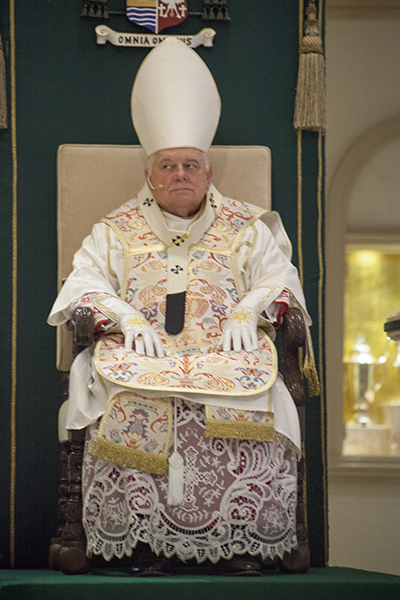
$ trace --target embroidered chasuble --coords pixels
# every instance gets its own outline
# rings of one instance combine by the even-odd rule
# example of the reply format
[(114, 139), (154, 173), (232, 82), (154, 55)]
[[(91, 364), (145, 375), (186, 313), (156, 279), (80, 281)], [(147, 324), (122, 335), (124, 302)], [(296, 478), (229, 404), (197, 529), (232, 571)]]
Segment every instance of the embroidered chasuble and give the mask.
[[(104, 220), (118, 236), (124, 249), (124, 282), (120, 297), (135, 307), (156, 330), (165, 349), (165, 358), (140, 356), (125, 350), (123, 334), (115, 330), (102, 337), (96, 345), (94, 357), (97, 371), (105, 381), (122, 385), (125, 391), (113, 397), (102, 419), (96, 441), (91, 444), (89, 452), (127, 466), (140, 468), (155, 473), (166, 473), (171, 429), (171, 397), (180, 392), (202, 394), (207, 405), (207, 395), (235, 397), (251, 396), (268, 390), (274, 383), (277, 373), (277, 356), (272, 340), (263, 329), (259, 328), (259, 349), (253, 352), (223, 352), (219, 347), (224, 322), (243, 295), (236, 263), (236, 256), (245, 232), (264, 211), (258, 208), (221, 197), (215, 188), (211, 188), (201, 206), (198, 216), (185, 232), (167, 228), (161, 211), (145, 185), (136, 201), (111, 213)], [(269, 399), (262, 411), (253, 412), (229, 407), (208, 406), (206, 410), (205, 436), (272, 441), (276, 439), (273, 423), (272, 403)], [(278, 286), (271, 286), (265, 289), (266, 303), (271, 304), (281, 291)], [(107, 315), (103, 301), (106, 296), (99, 294), (92, 299), (96, 308)], [(172, 312), (171, 331), (182, 328), (176, 335), (166, 331), (169, 301)], [(146, 391), (162, 392), (164, 397), (155, 399), (146, 398)], [(145, 404), (147, 412), (146, 426), (138, 424)], [(178, 313), (183, 304), (183, 317)]]

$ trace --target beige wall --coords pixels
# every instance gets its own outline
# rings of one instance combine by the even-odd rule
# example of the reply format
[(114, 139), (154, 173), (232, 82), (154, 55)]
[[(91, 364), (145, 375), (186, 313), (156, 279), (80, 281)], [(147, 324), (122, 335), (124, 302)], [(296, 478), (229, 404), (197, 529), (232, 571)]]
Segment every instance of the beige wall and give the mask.
[[(352, 228), (356, 215), (364, 206), (366, 213), (362, 213), (363, 227), (373, 229), (373, 218), (369, 222), (366, 216), (373, 213), (380, 187), (374, 186), (370, 194), (358, 181), (376, 148), (384, 157), (384, 147), (390, 143), (399, 148), (400, 132), (400, 2), (393, 0), (327, 0), (326, 50), (327, 70), (327, 128), (326, 143), (327, 173), (327, 211), (326, 232), (327, 262), (327, 383), (329, 483), (330, 564), (391, 573), (400, 575), (400, 462), (395, 460), (370, 459), (368, 463), (353, 459), (344, 460), (341, 456), (341, 442), (343, 437), (341, 375), (344, 265), (344, 243), (348, 214), (352, 215)], [(400, 236), (400, 205), (398, 192), (381, 196), (392, 205), (384, 207), (391, 233)], [(385, 233), (385, 221), (380, 225), (380, 234)], [(364, 190), (361, 198), (357, 190)]]
[(400, 497), (398, 480), (393, 481), (369, 478), (353, 478), (343, 477), (331, 478), (329, 492), (330, 548), (330, 558), (329, 565), (334, 566), (342, 566), (400, 575)]

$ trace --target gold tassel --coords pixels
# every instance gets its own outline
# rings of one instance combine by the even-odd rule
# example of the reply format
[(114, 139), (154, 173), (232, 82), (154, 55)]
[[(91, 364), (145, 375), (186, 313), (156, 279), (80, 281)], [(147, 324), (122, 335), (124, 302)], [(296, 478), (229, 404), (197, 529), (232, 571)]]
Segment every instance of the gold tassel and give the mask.
[[(305, 345), (305, 355), (302, 370), (302, 375), (307, 379), (308, 385), (308, 389), (310, 397), (319, 396), (321, 392), (321, 386), (315, 362), (313, 346), (311, 335), (309, 327), (305, 325), (306, 338)], [(298, 308), (302, 312), (304, 323), (306, 323), (306, 315), (300, 303), (291, 295), (291, 306)]]
[(315, 363), (315, 361), (312, 341), (311, 334), (309, 329), (306, 325), (306, 336), (305, 353), (305, 357), (303, 365), (303, 374), (307, 380), (308, 384), (308, 390), (311, 397), (315, 396), (319, 396), (321, 391), (319, 379)]
[(319, 23), (317, 19), (317, 11), (314, 0), (310, 0), (306, 12), (306, 21), (304, 27), (304, 36), (300, 45), (299, 67), (295, 105), (294, 122), (294, 128), (311, 131), (326, 131), (325, 86), (325, 65)]
[(309, 396), (311, 397), (320, 395), (321, 389), (320, 383), (315, 363), (314, 353), (312, 340), (310, 330), (308, 326), (305, 326), (306, 331), (305, 354), (302, 372), (304, 377), (307, 379)]
[(6, 83), (6, 72), (5, 61), (2, 43), (0, 35), (0, 129), (7, 129), (7, 106)]
[(320, 396), (320, 385), (318, 376), (314, 360), (310, 356), (306, 356), (303, 367), (303, 373), (307, 380), (308, 384), (308, 388), (310, 397)]

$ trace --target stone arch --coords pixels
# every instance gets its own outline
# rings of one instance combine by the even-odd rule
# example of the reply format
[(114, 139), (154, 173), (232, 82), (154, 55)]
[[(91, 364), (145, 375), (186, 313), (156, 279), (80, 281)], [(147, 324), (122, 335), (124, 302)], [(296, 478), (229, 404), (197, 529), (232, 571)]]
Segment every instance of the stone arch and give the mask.
[(328, 428), (329, 443), (328, 447), (331, 457), (334, 461), (340, 458), (344, 428), (342, 410), (342, 366), (344, 310), (345, 258), (346, 226), (347, 209), (353, 188), (362, 170), (375, 154), (388, 144), (400, 138), (400, 114), (379, 123), (360, 135), (346, 151), (334, 172), (327, 192), (326, 215), (326, 361)]

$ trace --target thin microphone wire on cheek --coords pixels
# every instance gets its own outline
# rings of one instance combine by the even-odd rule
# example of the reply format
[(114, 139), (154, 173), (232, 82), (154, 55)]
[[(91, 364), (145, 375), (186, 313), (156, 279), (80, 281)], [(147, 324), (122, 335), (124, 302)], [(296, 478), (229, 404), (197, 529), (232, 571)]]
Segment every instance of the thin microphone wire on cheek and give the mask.
[[(150, 188), (150, 189), (154, 190), (156, 189), (150, 181), (150, 179), (151, 178), (147, 177), (147, 181), (148, 185)], [(164, 187), (164, 185), (163, 184), (159, 184), (158, 187), (159, 189), (163, 189)]]
[(150, 179), (151, 178), (147, 177), (147, 183), (150, 189), (154, 190), (155, 188), (150, 181)]

